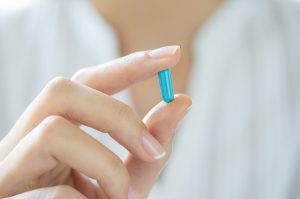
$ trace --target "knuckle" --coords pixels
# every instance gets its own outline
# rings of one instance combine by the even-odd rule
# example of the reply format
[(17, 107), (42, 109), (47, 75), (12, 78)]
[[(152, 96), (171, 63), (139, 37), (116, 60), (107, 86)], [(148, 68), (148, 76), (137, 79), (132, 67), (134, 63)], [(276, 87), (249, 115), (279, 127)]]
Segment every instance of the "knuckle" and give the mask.
[(118, 116), (125, 119), (126, 118), (132, 118), (136, 115), (135, 114), (131, 107), (125, 104), (121, 104), (117, 109), (117, 112)]
[(50, 142), (53, 138), (53, 137), (57, 136), (58, 133), (60, 128), (65, 125), (65, 120), (63, 117), (55, 115), (51, 116), (49, 116), (42, 121), (40, 125), (41, 130), (40, 130), (38, 135), (37, 138), (37, 143), (42, 144), (43, 146), (44, 142)]
[(72, 81), (67, 78), (63, 77), (56, 77), (50, 81), (46, 86), (46, 90), (51, 94), (53, 94), (60, 93), (65, 91), (69, 88), (72, 83)]
[(65, 123), (65, 119), (61, 116), (57, 115), (52, 115), (47, 117), (43, 120), (42, 124), (43, 123), (45, 130), (51, 130), (49, 131), (56, 129), (61, 126)]

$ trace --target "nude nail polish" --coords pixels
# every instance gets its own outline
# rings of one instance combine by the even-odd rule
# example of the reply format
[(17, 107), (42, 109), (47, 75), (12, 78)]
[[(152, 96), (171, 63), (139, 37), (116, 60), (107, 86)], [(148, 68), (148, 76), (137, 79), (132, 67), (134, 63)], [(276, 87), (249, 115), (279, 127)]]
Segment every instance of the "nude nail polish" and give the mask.
[(146, 130), (142, 135), (142, 140), (143, 146), (146, 151), (150, 155), (155, 159), (160, 159), (166, 155), (166, 152), (159, 142), (148, 132)]
[(169, 46), (163, 47), (156, 49), (152, 50), (147, 53), (150, 58), (155, 59), (159, 59), (171, 56), (175, 54), (176, 52), (180, 47), (181, 46), (175, 45), (173, 46)]

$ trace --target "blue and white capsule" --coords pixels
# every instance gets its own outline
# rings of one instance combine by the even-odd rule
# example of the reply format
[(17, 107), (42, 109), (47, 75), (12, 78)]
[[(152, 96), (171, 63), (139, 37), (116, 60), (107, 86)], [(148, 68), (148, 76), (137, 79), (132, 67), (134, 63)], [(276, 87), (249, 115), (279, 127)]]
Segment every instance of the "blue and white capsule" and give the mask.
[(174, 92), (172, 79), (172, 75), (170, 69), (166, 69), (159, 72), (158, 71), (158, 76), (161, 93), (162, 99), (166, 102), (168, 103), (174, 100)]

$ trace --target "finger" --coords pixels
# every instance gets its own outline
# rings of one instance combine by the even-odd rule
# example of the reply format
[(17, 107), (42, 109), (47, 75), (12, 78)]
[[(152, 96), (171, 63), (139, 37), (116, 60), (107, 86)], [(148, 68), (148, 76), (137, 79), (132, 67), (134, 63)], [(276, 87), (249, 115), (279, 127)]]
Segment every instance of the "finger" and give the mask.
[(128, 170), (131, 177), (131, 185), (133, 189), (140, 198), (147, 198), (148, 193), (151, 189), (156, 180), (159, 175), (171, 152), (173, 136), (177, 125), (187, 112), (191, 106), (192, 102), (190, 98), (184, 95), (176, 95), (174, 100), (169, 104), (162, 102), (155, 107), (145, 116), (144, 120), (148, 128), (152, 134), (162, 145), (167, 151), (167, 155), (162, 159), (153, 163), (148, 163), (141, 161), (130, 155), (128, 157), (126, 160), (126, 166)]
[[(186, 95), (182, 94), (176, 94), (174, 97), (176, 100), (170, 103), (160, 102), (159, 104), (149, 111), (147, 115), (142, 119), (153, 136), (168, 150), (171, 146), (173, 141), (173, 137), (176, 129), (179, 123), (185, 116), (192, 106), (192, 101), (190, 97)], [(160, 133), (164, 131), (166, 133)]]
[(43, 188), (38, 189), (26, 192), (7, 198), (8, 199), (41, 199), (39, 198), (48, 199), (60, 199), (64, 198), (81, 199), (87, 199), (87, 197), (86, 197), (79, 192), (73, 188), (69, 186), (64, 185), (60, 185), (58, 186)]
[(25, 137), (7, 157), (1, 166), (2, 174), (3, 174), (0, 186), (10, 194), (20, 193), (29, 188), (35, 188), (35, 179), (51, 170), (62, 163), (98, 181), (105, 192), (111, 198), (127, 198), (130, 181), (129, 175), (121, 160), (104, 146), (72, 123), (60, 116), (51, 116), (44, 120), (41, 124)]
[[(73, 76), (73, 80), (103, 92), (107, 94), (111, 94), (119, 91), (127, 87), (132, 83), (145, 79), (154, 75), (159, 71), (171, 66), (173, 66), (177, 64), (180, 58), (180, 48), (177, 46), (171, 46), (153, 50), (155, 51), (148, 51), (138, 52), (99, 66), (87, 68), (81, 70)], [(23, 114), (14, 127), (0, 143), (0, 161), (4, 158), (20, 140), (42, 120), (44, 115), (51, 115), (40, 106), (40, 110), (35, 112), (35, 116), (27, 118), (28, 109), (31, 109), (33, 102), (29, 108), (27, 108), (26, 114)], [(49, 108), (48, 103), (44, 106)], [(64, 88), (64, 85), (57, 84)], [(74, 100), (70, 99), (70, 103)], [(22, 128), (22, 131), (18, 130)], [(155, 142), (154, 138), (153, 142)]]
[(126, 148), (133, 154), (146, 161), (152, 161), (161, 156), (164, 152), (164, 150), (152, 135), (148, 132), (146, 127), (137, 114), (128, 106), (112, 97), (88, 87), (69, 80), (64, 78), (58, 78), (49, 83), (38, 97), (22, 116), (14, 128), (23, 130), (18, 136), (14, 134), (11, 138), (15, 140), (6, 143), (16, 143), (42, 121), (45, 117), (52, 115), (60, 115), (71, 120), (88, 126), (103, 132), (109, 133), (109, 135)]
[(148, 78), (155, 75), (160, 71), (167, 68), (171, 67), (177, 64), (180, 58), (180, 46), (168, 46), (166, 47), (160, 48), (153, 51), (145, 51), (137, 52), (101, 65), (94, 67), (85, 68), (77, 72), (72, 78), (72, 80), (77, 81), (90, 87), (103, 92), (110, 95), (120, 91), (126, 88), (130, 85), (134, 83)]

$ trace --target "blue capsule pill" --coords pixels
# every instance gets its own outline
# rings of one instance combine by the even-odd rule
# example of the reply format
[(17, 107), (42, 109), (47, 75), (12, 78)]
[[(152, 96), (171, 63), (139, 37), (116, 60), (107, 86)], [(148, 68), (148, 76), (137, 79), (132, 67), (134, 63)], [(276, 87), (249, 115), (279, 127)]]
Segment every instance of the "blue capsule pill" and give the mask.
[(161, 93), (162, 98), (165, 102), (169, 103), (170, 102), (174, 99), (174, 92), (173, 88), (172, 77), (170, 69), (166, 69), (159, 72), (158, 71), (158, 76)]

